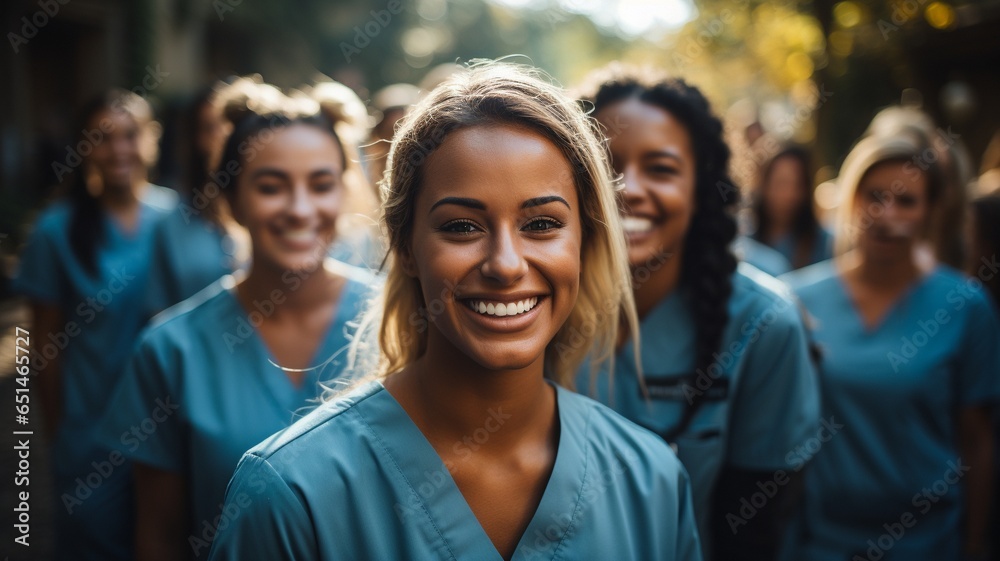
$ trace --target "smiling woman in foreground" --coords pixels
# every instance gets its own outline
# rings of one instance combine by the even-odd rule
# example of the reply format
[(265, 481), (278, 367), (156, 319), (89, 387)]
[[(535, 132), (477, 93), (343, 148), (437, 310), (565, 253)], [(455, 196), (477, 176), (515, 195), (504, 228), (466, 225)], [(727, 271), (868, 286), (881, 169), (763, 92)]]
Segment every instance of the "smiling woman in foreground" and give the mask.
[(620, 320), (635, 326), (624, 245), (608, 168), (589, 120), (557, 89), (516, 66), (488, 63), (463, 71), (438, 88), (408, 116), (391, 151), (383, 198), (392, 262), (383, 298), (379, 340), (381, 353), (378, 377), (329, 403), (245, 455), (231, 483), (226, 500), (239, 512), (217, 538), (212, 559), (568, 559), (701, 560), (685, 471), (663, 441), (590, 400), (548, 381), (567, 382), (588, 353), (600, 362), (612, 354)]

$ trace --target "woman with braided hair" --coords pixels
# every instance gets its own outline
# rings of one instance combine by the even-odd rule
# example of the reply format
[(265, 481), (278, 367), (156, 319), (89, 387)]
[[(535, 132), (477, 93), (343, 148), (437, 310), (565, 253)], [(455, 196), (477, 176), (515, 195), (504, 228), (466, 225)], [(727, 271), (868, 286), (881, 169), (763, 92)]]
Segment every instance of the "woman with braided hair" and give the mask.
[[(732, 213), (739, 196), (726, 172), (730, 153), (722, 138), (722, 125), (699, 90), (681, 80), (646, 78), (651, 74), (613, 66), (597, 73), (583, 97), (606, 132), (612, 163), (622, 183), (623, 220), (640, 327), (641, 354), (637, 373), (632, 345), (620, 338), (615, 376), (585, 367), (578, 373), (577, 386), (671, 442), (692, 478), (693, 499), (706, 559), (771, 559), (779, 540), (782, 497), (804, 459), (794, 452), (817, 429), (818, 395), (803, 328), (786, 289), (774, 279), (747, 265), (739, 265), (729, 249), (737, 230)], [(771, 483), (776, 489), (752, 514), (741, 508), (741, 498), (750, 501), (759, 481)]]
[(235, 220), (245, 230), (250, 241), (251, 264), (245, 272), (226, 276), (159, 315), (143, 334), (100, 427), (105, 443), (135, 464), (136, 524), (136, 559), (205, 559), (217, 531), (230, 523), (235, 512), (221, 509), (227, 484), (243, 452), (292, 422), (298, 410), (308, 406), (343, 371), (347, 324), (359, 314), (373, 280), (369, 273), (326, 258), (344, 213), (369, 190), (346, 142), (342, 105), (358, 99), (351, 93), (345, 100), (301, 93), (291, 96), (255, 79), (241, 78), (219, 93), (225, 116), (232, 126), (213, 176)]

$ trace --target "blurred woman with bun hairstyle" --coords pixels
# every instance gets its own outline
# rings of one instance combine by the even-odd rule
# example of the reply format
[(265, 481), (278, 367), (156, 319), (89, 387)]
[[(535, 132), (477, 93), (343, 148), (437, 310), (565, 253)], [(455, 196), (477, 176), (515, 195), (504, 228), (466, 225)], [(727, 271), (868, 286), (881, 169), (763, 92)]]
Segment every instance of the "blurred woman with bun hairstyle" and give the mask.
[(110, 389), (119, 380), (139, 331), (148, 319), (144, 312), (143, 300), (147, 286), (151, 236), (157, 222), (177, 203), (173, 191), (148, 183), (147, 170), (155, 163), (160, 129), (146, 100), (131, 92), (115, 89), (101, 93), (82, 108), (78, 130), (83, 134), (73, 146), (83, 158), (72, 171), (69, 195), (42, 212), (23, 250), (12, 285), (13, 291), (27, 297), (32, 308), (31, 367), (37, 374), (37, 397), (53, 447), (52, 456), (56, 497), (56, 559), (108, 560), (129, 559), (129, 467), (99, 443), (94, 427), (109, 404)]
[(622, 234), (610, 174), (590, 121), (566, 95), (534, 71), (503, 63), (482, 63), (452, 75), (406, 116), (391, 149), (383, 188), (384, 218), (389, 236), (391, 264), (382, 299), (362, 325), (380, 344), (368, 379), (245, 455), (230, 485), (225, 509), (240, 508), (240, 516), (221, 529), (211, 560), (283, 560), (391, 559), (700, 561), (686, 474), (665, 443), (593, 401), (564, 389), (587, 354), (600, 361), (610, 358), (620, 322), (635, 326)]
[[(135, 553), (138, 560), (206, 558), (215, 535), (236, 515), (221, 508), (227, 484), (243, 452), (290, 424), (299, 409), (307, 406), (343, 369), (348, 323), (359, 314), (373, 280), (368, 273), (327, 258), (341, 216), (358, 205), (356, 196), (368, 190), (347, 139), (356, 140), (344, 110), (358, 101), (346, 88), (336, 89), (336, 96), (283, 92), (256, 79), (244, 78), (218, 92), (219, 104), (231, 128), (211, 178), (225, 198), (233, 220), (248, 233), (251, 261), (246, 271), (225, 277), (158, 316), (145, 331), (101, 424), (102, 438), (135, 464), (136, 524)], [(145, 419), (155, 419), (155, 431), (136, 435), (129, 427), (141, 426)]]
[(926, 138), (913, 134), (872, 134), (859, 141), (844, 160), (838, 180), (843, 198), (839, 210), (835, 258), (784, 276), (812, 320), (812, 335), (818, 348), (823, 418), (835, 420), (837, 429), (817, 452), (806, 476), (805, 496), (786, 559), (820, 561), (881, 558), (913, 561), (985, 558), (992, 479), (992, 434), (990, 408), (1000, 397), (1000, 321), (980, 283), (932, 259), (921, 257), (921, 247), (930, 243), (940, 214), (952, 212), (941, 200), (946, 190), (938, 165), (914, 165), (927, 150)]

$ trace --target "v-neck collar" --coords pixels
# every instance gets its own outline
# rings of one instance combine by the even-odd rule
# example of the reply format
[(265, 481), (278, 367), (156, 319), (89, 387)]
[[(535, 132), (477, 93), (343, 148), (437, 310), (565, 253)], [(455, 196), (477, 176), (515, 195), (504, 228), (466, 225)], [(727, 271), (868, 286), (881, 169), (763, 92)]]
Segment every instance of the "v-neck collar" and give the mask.
[[(317, 393), (316, 385), (324, 379), (323, 374), (331, 366), (327, 363), (334, 359), (334, 353), (340, 352), (348, 343), (345, 335), (335, 331), (342, 328), (348, 321), (354, 318), (350, 316), (354, 296), (353, 291), (356, 283), (346, 279), (329, 324), (325, 328), (324, 333), (308, 364), (311, 369), (305, 372), (299, 385), (294, 384), (281, 368), (275, 365), (280, 363), (274, 356), (257, 328), (247, 321), (252, 333), (250, 337), (256, 350), (254, 360), (260, 362), (262, 367), (254, 370), (262, 376), (261, 382), (269, 389), (268, 393), (276, 400), (279, 407), (287, 408), (289, 398), (300, 401)], [(242, 305), (236, 293), (236, 284), (234, 280), (225, 291), (229, 296), (231, 305), (241, 317), (247, 318), (247, 312)]]
[(872, 336), (883, 330), (889, 323), (913, 297), (938, 271), (938, 265), (914, 281), (904, 289), (876, 321), (873, 325), (868, 325), (857, 303), (843, 274), (839, 271), (835, 271), (834, 277), (841, 294), (850, 310), (851, 314), (864, 336)]
[[(380, 441), (410, 487), (413, 499), (417, 500), (450, 558), (503, 561), (503, 557), (495, 547), (455, 482), (440, 456), (402, 407), (384, 387), (380, 383), (375, 395), (379, 404), (377, 415), (361, 413)], [(536, 510), (518, 542), (512, 560), (538, 559), (536, 550), (541, 549), (553, 552), (542, 557), (552, 559), (559, 550), (558, 544), (575, 529), (590, 458), (586, 451), (588, 420), (584, 412), (574, 407), (563, 388), (549, 382), (557, 391), (557, 413), (559, 417), (559, 441), (552, 471)], [(425, 493), (432, 486), (433, 492)]]

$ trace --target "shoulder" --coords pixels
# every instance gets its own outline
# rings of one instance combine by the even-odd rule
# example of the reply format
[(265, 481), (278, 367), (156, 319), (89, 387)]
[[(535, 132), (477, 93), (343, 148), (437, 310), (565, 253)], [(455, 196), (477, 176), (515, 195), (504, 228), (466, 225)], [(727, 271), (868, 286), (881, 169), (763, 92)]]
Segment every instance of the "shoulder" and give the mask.
[(836, 270), (834, 259), (829, 259), (781, 276), (780, 280), (785, 282), (797, 296), (810, 295), (819, 291), (826, 291), (836, 282), (838, 274)]
[(991, 316), (997, 315), (990, 296), (983, 288), (983, 283), (979, 277), (970, 277), (959, 271), (945, 265), (940, 265), (927, 276), (926, 283), (937, 296), (944, 299), (944, 305), (956, 311), (960, 311), (964, 308), (970, 309), (970, 313)]
[(199, 339), (193, 335), (207, 328), (214, 332), (218, 327), (216, 318), (223, 312), (229, 311), (234, 300), (228, 292), (235, 282), (232, 276), (226, 275), (189, 298), (159, 313), (151, 319), (139, 343), (144, 346), (177, 343)]
[(685, 477), (683, 468), (675, 453), (660, 436), (635, 424), (610, 408), (580, 394), (559, 387), (560, 397), (560, 407), (568, 407), (573, 411), (567, 418), (580, 420), (585, 427), (584, 440), (598, 464), (606, 466), (601, 471), (622, 466), (637, 479), (664, 479), (675, 481), (681, 476)]
[(142, 204), (161, 214), (165, 215), (173, 211), (177, 208), (179, 198), (177, 192), (171, 189), (153, 184), (149, 184), (142, 195)]
[(784, 323), (793, 323), (798, 321), (794, 305), (794, 295), (786, 283), (762, 272), (749, 264), (741, 263), (733, 276), (733, 292), (730, 298), (730, 316), (740, 324), (761, 321)]
[(332, 454), (343, 457), (346, 450), (351, 450), (363, 436), (365, 426), (356, 413), (366, 408), (368, 400), (377, 399), (385, 389), (380, 382), (366, 382), (350, 391), (320, 405), (285, 429), (275, 434), (251, 449), (246, 453), (267, 461), (279, 473), (286, 472), (298, 463), (296, 459), (303, 455)]
[(72, 208), (69, 202), (64, 200), (60, 200), (53, 203), (41, 211), (36, 218), (33, 228), (34, 235), (39, 236), (52, 237), (65, 235), (65, 233), (68, 229), (72, 213)]

